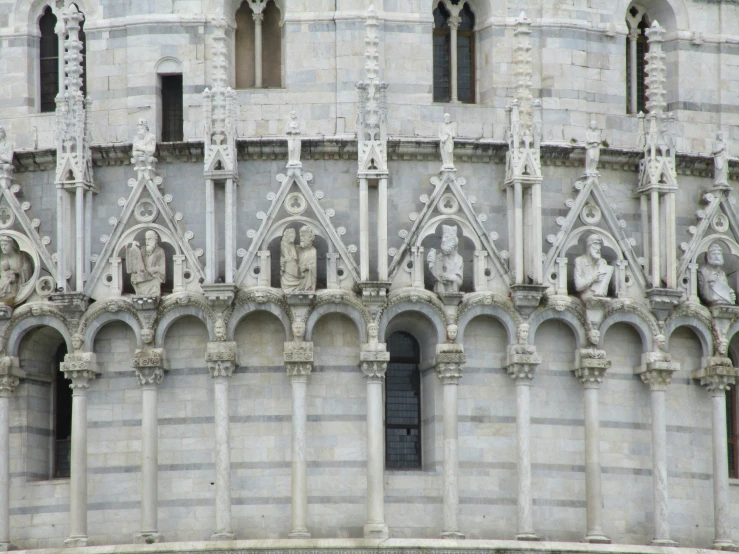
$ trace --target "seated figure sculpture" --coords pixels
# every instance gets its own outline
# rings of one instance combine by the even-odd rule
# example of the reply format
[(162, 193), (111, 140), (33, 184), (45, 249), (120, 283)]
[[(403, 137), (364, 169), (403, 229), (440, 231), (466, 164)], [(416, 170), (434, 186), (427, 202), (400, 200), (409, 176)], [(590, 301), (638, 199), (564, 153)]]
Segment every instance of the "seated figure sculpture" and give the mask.
[(159, 297), (161, 293), (161, 286), (165, 279), (166, 267), (165, 252), (159, 244), (159, 236), (156, 231), (150, 229), (145, 234), (145, 247), (143, 251), (136, 240), (126, 249), (126, 264), (127, 272), (131, 274), (131, 283), (134, 288), (136, 295), (147, 297)]
[(459, 292), (463, 279), (463, 258), (458, 252), (458, 248), (459, 240), (457, 234), (458, 230), (456, 226), (452, 226), (442, 225), (441, 252), (437, 254), (434, 248), (430, 249), (427, 257), (427, 261), (430, 269), (436, 280), (434, 287), (434, 292), (439, 293)]
[(25, 252), (20, 251), (18, 244), (15, 239), (6, 235), (0, 238), (0, 302), (6, 305), (13, 306), (21, 286), (31, 278), (34, 270), (33, 263), (29, 255)]
[(698, 274), (698, 289), (700, 297), (706, 305), (711, 306), (722, 304), (734, 305), (736, 302), (736, 293), (729, 285), (726, 273), (723, 268), (724, 262), (723, 253), (721, 247), (718, 242), (713, 242), (708, 248), (706, 255), (706, 264), (700, 267)]
[(606, 297), (608, 294), (608, 288), (614, 270), (601, 255), (601, 251), (603, 240), (600, 235), (594, 233), (589, 235), (586, 241), (586, 252), (575, 259), (575, 287), (581, 298), (598, 297)]
[(281, 288), (286, 292), (315, 292), (317, 285), (317, 252), (314, 246), (315, 235), (313, 230), (307, 225), (300, 228), (298, 233), (299, 245), (295, 245), (296, 232), (294, 228), (286, 228), (283, 234), (280, 247), (280, 268)]

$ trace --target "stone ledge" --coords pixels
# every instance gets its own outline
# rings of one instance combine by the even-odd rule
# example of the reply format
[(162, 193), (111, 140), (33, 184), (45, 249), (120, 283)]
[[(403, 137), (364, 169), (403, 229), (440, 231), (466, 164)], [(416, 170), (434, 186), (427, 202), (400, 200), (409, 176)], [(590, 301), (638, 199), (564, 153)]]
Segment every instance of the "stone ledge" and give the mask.
[(380, 551), (390, 554), (419, 554), (425, 551), (439, 551), (445, 554), (462, 553), (489, 554), (494, 551), (503, 554), (521, 553), (622, 554), (704, 554), (709, 548), (662, 547), (645, 545), (595, 544), (579, 542), (537, 542), (509, 540), (461, 540), (439, 539), (267, 539), (263, 540), (247, 540), (162, 543), (145, 545), (132, 544), (59, 549), (19, 550), (15, 553), (44, 554), (76, 553), (83, 554), (170, 554), (174, 553), (189, 554), (201, 553), (228, 554), (274, 553), (283, 554), (288, 551), (294, 554), (314, 554), (318, 551), (324, 551), (328, 554), (363, 554), (367, 552)]

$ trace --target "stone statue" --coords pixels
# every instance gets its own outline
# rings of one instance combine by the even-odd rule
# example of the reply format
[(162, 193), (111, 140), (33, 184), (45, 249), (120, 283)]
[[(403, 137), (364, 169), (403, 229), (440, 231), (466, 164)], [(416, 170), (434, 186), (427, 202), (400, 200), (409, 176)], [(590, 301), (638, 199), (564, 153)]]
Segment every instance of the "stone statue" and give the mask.
[(427, 261), (430, 269), (436, 280), (434, 287), (434, 292), (439, 293), (458, 292), (463, 280), (463, 258), (458, 252), (458, 246), (459, 240), (457, 234), (458, 230), (456, 226), (452, 226), (442, 225), (441, 252), (437, 254), (434, 248), (430, 249), (427, 257)]
[(13, 146), (10, 142), (6, 140), (6, 130), (0, 125), (0, 170), (13, 169)]
[(575, 259), (575, 288), (582, 298), (595, 297), (604, 297), (608, 295), (608, 288), (614, 269), (601, 256), (601, 251), (603, 240), (598, 234), (594, 233), (589, 235), (586, 241), (586, 253), (580, 256)]
[(708, 248), (706, 255), (706, 265), (701, 266), (698, 272), (698, 284), (699, 294), (704, 303), (709, 306), (720, 304), (727, 304), (734, 305), (736, 302), (736, 292), (729, 286), (726, 274), (723, 269), (724, 261), (722, 249), (718, 242), (713, 242)]
[(284, 231), (280, 247), (280, 264), (281, 288), (286, 292), (315, 291), (317, 283), (317, 252), (313, 245), (315, 238), (313, 230), (307, 226), (302, 226), (299, 231), (299, 244), (296, 248), (295, 241), (296, 236), (295, 229), (289, 228)]
[(287, 129), (288, 141), (288, 162), (287, 167), (302, 167), (302, 164), (300, 160), (301, 156), (300, 124), (295, 111), (291, 111)]
[(446, 113), (444, 116), (444, 121), (439, 130), (440, 149), (442, 160), (442, 169), (455, 169), (453, 156), (454, 150), (454, 139), (456, 135), (456, 131), (454, 123), (451, 120), (450, 114)]
[(159, 235), (153, 230), (148, 230), (145, 235), (145, 248), (143, 252), (136, 240), (126, 249), (126, 268), (131, 277), (131, 282), (137, 295), (147, 297), (159, 297), (161, 293), (161, 285), (165, 280), (166, 263), (164, 250), (159, 245)]
[(721, 187), (728, 187), (728, 151), (727, 144), (723, 137), (723, 131), (716, 132), (716, 137), (712, 147), (712, 155), (714, 159), (714, 186)]
[(598, 129), (595, 121), (591, 121), (589, 128), (586, 133), (586, 175), (597, 175), (598, 173), (597, 169), (599, 161), (601, 144), (601, 131)]
[(139, 119), (137, 126), (137, 133), (133, 140), (133, 150), (132, 155), (134, 164), (142, 160), (145, 163), (149, 163), (154, 155), (156, 148), (156, 139), (154, 135), (149, 132), (149, 127), (147, 121), (144, 119)]
[(536, 346), (528, 344), (528, 340), (530, 327), (527, 323), (518, 324), (517, 331), (517, 344), (509, 346), (509, 353), (517, 355), (532, 355), (536, 354)]
[(0, 237), (0, 301), (4, 304), (10, 306), (14, 305), (16, 298), (21, 286), (29, 280), (33, 274), (33, 263), (29, 255), (25, 252), (21, 252), (15, 239), (9, 236), (5, 235)]

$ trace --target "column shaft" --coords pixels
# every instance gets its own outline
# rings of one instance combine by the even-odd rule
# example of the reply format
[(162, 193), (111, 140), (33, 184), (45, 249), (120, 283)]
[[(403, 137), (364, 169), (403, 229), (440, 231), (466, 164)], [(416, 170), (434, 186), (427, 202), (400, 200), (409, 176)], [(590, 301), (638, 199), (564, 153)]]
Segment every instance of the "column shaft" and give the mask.
[(234, 221), (235, 215), (234, 205), (236, 204), (234, 196), (234, 183), (233, 179), (227, 179), (225, 187), (225, 227), (224, 236), (225, 266), (225, 282), (229, 284), (233, 283), (234, 277), (234, 249), (235, 227)]
[(378, 190), (378, 215), (377, 222), (378, 244), (378, 277), (380, 281), (386, 281), (388, 278), (388, 255), (387, 214), (387, 178), (379, 179)]
[(586, 385), (584, 391), (585, 417), (585, 456), (587, 529), (586, 542), (610, 542), (608, 538), (604, 536), (602, 526), (602, 496), (599, 433), (599, 387)]
[(147, 385), (142, 388), (142, 452), (141, 475), (142, 479), (141, 516), (141, 535), (149, 536), (157, 534), (158, 484), (158, 438), (157, 403), (158, 394), (157, 385)]
[(306, 402), (307, 376), (292, 376), (291, 380), (292, 390), (292, 516), (292, 531), (289, 536), (293, 538), (310, 538), (307, 528), (307, 475), (306, 452)]
[(514, 255), (515, 265), (515, 283), (520, 284), (525, 282), (524, 249), (523, 205), (522, 184), (517, 180), (514, 184), (514, 196), (513, 200), (514, 206), (514, 228), (515, 236), (511, 239), (515, 247)]
[(660, 243), (661, 239), (660, 232), (660, 213), (659, 192), (654, 190), (650, 193), (651, 211), (651, 228), (652, 232), (651, 243), (652, 265), (652, 285), (655, 287), (661, 287), (661, 278)]
[(257, 14), (253, 14), (254, 20), (254, 36), (255, 46), (254, 50), (255, 54), (255, 88), (263, 88), (262, 51), (263, 46), (262, 41), (262, 30), (263, 14)]
[(84, 216), (85, 212), (84, 205), (84, 189), (81, 187), (77, 187), (75, 197), (75, 229), (76, 233), (75, 242), (75, 271), (76, 291), (81, 292), (84, 287), (84, 269), (85, 265), (84, 256)]
[(10, 464), (9, 425), (10, 399), (7, 395), (0, 393), (0, 551), (4, 551), (8, 550), (10, 543), (9, 520)]
[(629, 35), (630, 57), (630, 68), (629, 82), (631, 94), (630, 95), (630, 114), (637, 114), (637, 37), (636, 32)]
[(83, 270), (86, 278), (91, 273), (91, 258), (92, 230), (92, 214), (93, 192), (89, 190), (85, 194), (85, 213), (84, 236), (84, 265)]
[(87, 390), (86, 386), (73, 386), (72, 413), (71, 446), (70, 495), (70, 535), (64, 544), (70, 546), (85, 546), (87, 541)]
[(650, 395), (651, 404), (653, 456), (653, 494), (655, 529), (654, 543), (670, 545), (674, 544), (670, 539), (669, 515), (668, 506), (667, 463), (666, 423), (665, 412), (665, 390), (652, 389)]
[(451, 51), (450, 55), (451, 61), (450, 74), (451, 94), (451, 102), (458, 102), (458, 53), (457, 41), (458, 27), (460, 18), (457, 16), (452, 16), (449, 21), (450, 31)]
[(230, 444), (229, 399), (229, 377), (214, 377), (215, 427), (215, 446), (216, 478), (215, 482), (216, 492), (216, 532), (213, 538), (233, 538), (231, 523), (231, 477)]
[(517, 444), (518, 497), (518, 531), (516, 536), (517, 540), (539, 540), (534, 531), (532, 509), (531, 461), (530, 442), (530, 382), (526, 379), (516, 379), (516, 410)]
[(458, 519), (458, 508), (459, 504), (458, 491), (458, 388), (457, 382), (444, 382), (443, 387), (443, 448), (444, 454), (443, 499), (443, 527), (442, 538), (461, 538), (465, 537), (459, 532)]
[(57, 286), (66, 290), (66, 255), (65, 257), (67, 242), (67, 223), (65, 220), (65, 205), (64, 198), (65, 192), (61, 186), (57, 184), (57, 200), (56, 204), (57, 222), (57, 255), (58, 259), (57, 264), (58, 269)]
[(218, 255), (216, 226), (215, 221), (215, 198), (214, 181), (209, 178), (206, 182), (206, 208), (205, 212), (206, 222), (206, 282), (211, 283), (215, 282), (217, 275), (217, 261)]
[(714, 547), (722, 547), (733, 546), (730, 533), (729, 508), (728, 448), (727, 441), (725, 390), (717, 388), (711, 391), (712, 397), (713, 458), (714, 508), (714, 516), (715, 534)]
[(384, 520), (384, 439), (383, 416), (382, 382), (380, 378), (367, 378), (367, 522), (364, 533), (366, 538), (388, 538), (387, 527)]
[(368, 185), (368, 180), (360, 177), (359, 184), (359, 213), (360, 235), (360, 277), (362, 281), (369, 280), (369, 208)]
[(532, 265), (531, 270), (533, 275), (534, 283), (543, 283), (542, 252), (542, 235), (541, 202), (541, 185), (536, 183), (531, 186), (531, 224), (532, 242), (531, 247)]

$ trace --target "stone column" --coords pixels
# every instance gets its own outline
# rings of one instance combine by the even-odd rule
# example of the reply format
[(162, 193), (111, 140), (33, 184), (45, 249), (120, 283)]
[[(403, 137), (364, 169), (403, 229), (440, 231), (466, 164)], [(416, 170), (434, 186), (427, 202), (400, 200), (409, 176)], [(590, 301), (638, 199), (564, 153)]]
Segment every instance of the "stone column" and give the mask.
[(733, 367), (732, 361), (725, 357), (709, 357), (706, 361), (706, 367), (700, 369), (695, 372), (694, 377), (700, 379), (701, 384), (706, 386), (712, 398), (713, 457), (714, 511), (715, 538), (712, 548), (720, 550), (736, 550), (736, 546), (731, 538), (728, 466), (728, 452), (726, 418), (726, 391), (735, 383), (739, 370)]
[(84, 243), (85, 239), (84, 234), (84, 190), (81, 186), (77, 186), (75, 194), (75, 270), (76, 292), (81, 292), (84, 288), (84, 268), (85, 264), (84, 255)]
[(670, 539), (668, 483), (667, 478), (667, 447), (665, 402), (666, 390), (671, 382), (672, 374), (679, 369), (679, 364), (672, 362), (669, 355), (661, 351), (648, 353), (643, 356), (643, 363), (637, 372), (641, 377), (644, 383), (650, 386), (650, 396), (652, 427), (653, 485), (654, 538), (652, 544), (660, 546), (675, 546), (678, 544)]
[(313, 342), (297, 341), (285, 342), (284, 361), (288, 376), (290, 376), (292, 391), (292, 530), (288, 537), (300, 539), (311, 538), (307, 528), (307, 478), (306, 439), (306, 394), (308, 377), (312, 371), (313, 361)]
[(459, 531), (458, 520), (459, 495), (458, 490), (458, 384), (463, 372), (463, 366), (466, 360), (462, 345), (453, 343), (437, 344), (436, 363), (436, 370), (443, 384), (443, 440), (444, 462), (443, 493), (443, 530), (441, 534), (441, 538), (464, 538), (464, 534)]
[(368, 180), (365, 178), (359, 178), (359, 214), (360, 236), (360, 277), (363, 282), (369, 280), (369, 202)]
[(18, 359), (13, 357), (5, 357), (0, 359), (0, 553), (10, 549), (9, 505), (10, 485), (10, 455), (9, 432), (10, 398), (19, 384), (19, 377), (23, 377), (23, 373), (18, 369)]
[(261, 10), (253, 13), (254, 27), (254, 33), (255, 71), (255, 88), (263, 88), (263, 83), (262, 52), (263, 48), (262, 39), (262, 25), (264, 16)]
[(450, 29), (450, 38), (451, 46), (450, 51), (451, 65), (450, 70), (451, 74), (450, 76), (451, 102), (454, 103), (458, 102), (458, 51), (457, 38), (458, 28), (461, 22), (461, 17), (457, 15), (451, 15), (448, 22)]
[(159, 348), (146, 348), (135, 351), (132, 364), (142, 391), (142, 425), (141, 434), (142, 450), (141, 473), (141, 531), (133, 537), (135, 542), (148, 544), (160, 541), (157, 522), (158, 502), (158, 417), (157, 412), (158, 386), (164, 377), (164, 372), (168, 370), (164, 350)]
[(367, 391), (367, 522), (364, 528), (364, 538), (385, 539), (389, 538), (389, 530), (384, 518), (384, 428), (383, 405), (383, 384), (390, 356), (384, 344), (375, 342), (363, 345), (360, 354), (361, 369), (366, 379)]
[(71, 382), (70, 387), (73, 391), (72, 408), (71, 455), (70, 494), (70, 535), (64, 542), (65, 547), (77, 547), (86, 546), (87, 540), (87, 390), (91, 381), (100, 373), (97, 369), (96, 358), (95, 354), (90, 352), (74, 352), (66, 355), (60, 369)]
[[(532, 508), (531, 460), (530, 435), (530, 385), (534, 375), (536, 367), (541, 362), (541, 358), (537, 355), (535, 346), (526, 344), (528, 333), (528, 325), (522, 324), (519, 328), (519, 343), (508, 347), (508, 358), (506, 368), (508, 375), (513, 378), (516, 386), (517, 461), (518, 481), (518, 531), (516, 535), (517, 540), (540, 540), (534, 531)], [(526, 338), (521, 339), (523, 333)]]
[(609, 543), (610, 539), (603, 534), (602, 524), (603, 504), (601, 481), (601, 475), (599, 435), (599, 386), (611, 362), (605, 359), (605, 351), (589, 348), (580, 350), (578, 367), (574, 370), (576, 376), (584, 386), (585, 458), (587, 533), (584, 541), (594, 543)]
[(229, 390), (230, 379), (236, 366), (236, 356), (237, 348), (235, 342), (209, 342), (206, 351), (206, 363), (214, 383), (215, 460), (216, 524), (215, 533), (211, 536), (211, 540), (234, 540), (231, 519), (231, 476), (230, 443)]
[(637, 38), (639, 34), (638, 28), (631, 31), (628, 37), (629, 41), (630, 69), (629, 73), (630, 101), (629, 112), (634, 115), (637, 114)]

